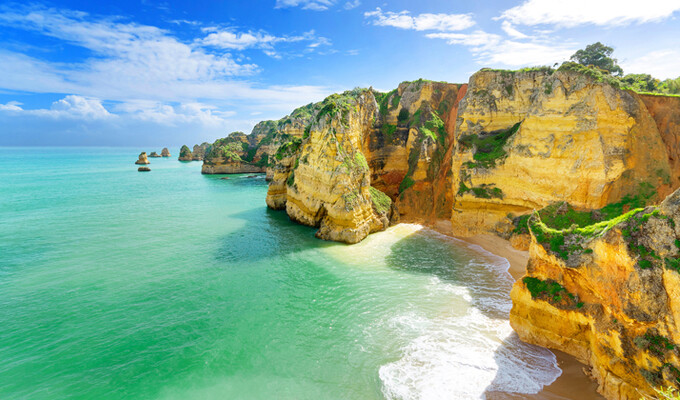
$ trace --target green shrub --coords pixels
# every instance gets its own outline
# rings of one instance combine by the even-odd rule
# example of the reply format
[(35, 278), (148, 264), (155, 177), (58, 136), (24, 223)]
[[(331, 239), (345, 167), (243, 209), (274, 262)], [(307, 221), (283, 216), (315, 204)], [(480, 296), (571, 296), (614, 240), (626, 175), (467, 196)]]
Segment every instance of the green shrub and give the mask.
[(509, 128), (480, 135), (467, 135), (463, 136), (459, 139), (459, 143), (466, 148), (474, 148), (473, 159), (476, 161), (470, 167), (477, 167), (486, 169), (495, 167), (497, 162), (499, 162), (507, 156), (504, 147), (510, 137), (518, 131), (521, 125), (521, 121)]
[(377, 212), (382, 214), (389, 212), (392, 204), (392, 200), (386, 194), (379, 190), (371, 186), (369, 189), (373, 206)]
[(399, 192), (401, 193), (411, 187), (415, 184), (415, 182), (409, 175), (405, 176), (401, 183), (399, 187)]

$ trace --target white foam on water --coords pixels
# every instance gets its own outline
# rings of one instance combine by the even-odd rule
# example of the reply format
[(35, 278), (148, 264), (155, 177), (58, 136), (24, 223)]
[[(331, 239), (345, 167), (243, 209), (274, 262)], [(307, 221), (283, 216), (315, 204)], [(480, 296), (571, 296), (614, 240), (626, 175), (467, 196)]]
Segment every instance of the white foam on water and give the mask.
[(470, 308), (468, 313), (463, 316), (437, 320), (411, 314), (396, 317), (394, 322), (401, 327), (401, 334), (409, 335), (419, 328), (419, 335), (402, 349), (402, 356), (399, 360), (382, 366), (378, 372), (383, 385), (383, 394), (389, 399), (481, 399), (487, 391), (499, 391), (517, 393), (538, 393), (544, 385), (552, 383), (561, 373), (554, 355), (546, 349), (522, 343), (513, 333), (508, 321), (488, 318), (475, 308)]
[[(419, 400), (456, 399), (485, 399), (485, 393), (495, 391), (523, 394), (534, 394), (557, 379), (561, 373), (554, 354), (546, 349), (521, 342), (510, 326), (507, 318), (511, 305), (508, 292), (513, 281), (508, 272), (509, 264), (507, 260), (486, 251), (480, 247), (441, 235), (446, 239), (473, 250), (481, 257), (467, 263), (465, 269), (474, 275), (462, 286), (445, 282), (435, 277), (431, 278), (426, 288), (434, 294), (451, 296), (451, 311), (434, 319), (411, 311), (393, 317), (388, 326), (408, 343), (401, 348), (401, 357), (396, 361), (383, 365), (379, 371), (384, 396), (389, 399)], [(490, 272), (497, 280), (493, 286), (474, 278), (475, 271), (488, 277)]]

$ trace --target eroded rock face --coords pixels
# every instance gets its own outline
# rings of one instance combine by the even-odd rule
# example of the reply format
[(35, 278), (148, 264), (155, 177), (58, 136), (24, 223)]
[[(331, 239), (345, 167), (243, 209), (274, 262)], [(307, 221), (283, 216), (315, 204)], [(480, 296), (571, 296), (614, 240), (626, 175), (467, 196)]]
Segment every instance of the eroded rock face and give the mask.
[(141, 152), (138, 159), (135, 163), (136, 164), (150, 164), (149, 160), (148, 160), (146, 152)]
[(545, 230), (538, 220), (529, 220), (532, 236), (527, 275), (514, 284), (511, 294), (513, 306), (510, 316), (511, 325), (523, 341), (567, 352), (592, 367), (592, 376), (599, 382), (599, 390), (606, 398), (638, 400), (643, 395), (654, 396), (654, 388), (680, 385), (680, 215), (680, 191), (676, 191), (658, 207), (634, 210), (616, 220), (586, 229), (555, 233)]
[(466, 95), (460, 103), (456, 131), (456, 145), (453, 156), (452, 192), (454, 196), (452, 223), (454, 232), (464, 236), (497, 229), (497, 225), (504, 222), (508, 213), (522, 213), (564, 200), (577, 207), (595, 209), (619, 200), (627, 194), (634, 194), (642, 184), (661, 188), (661, 195), (667, 194), (669, 187), (664, 192), (663, 185), (671, 172), (668, 154), (656, 124), (641, 98), (634, 93), (620, 90), (575, 72), (530, 72), (482, 71), (472, 75)]
[(371, 170), (371, 185), (381, 190), (394, 199), (398, 207), (401, 217), (405, 221), (432, 223), (438, 219), (450, 219), (453, 198), (450, 188), (452, 152), (458, 103), (464, 95), (467, 85), (419, 80), (412, 82), (405, 82), (392, 92), (379, 96), (379, 117), (373, 129), (364, 138), (362, 146)]
[(210, 143), (204, 142), (203, 143), (199, 145), (197, 144), (193, 146), (192, 155), (193, 162), (194, 161), (202, 161), (208, 148), (210, 147)]
[(161, 157), (171, 157), (171, 155), (168, 149), (169, 148), (163, 148), (161, 152)]
[(680, 98), (676, 97), (652, 95), (638, 95), (642, 100), (656, 123), (658, 130), (665, 145), (669, 160), (671, 171), (671, 176), (661, 176), (663, 184), (668, 185), (673, 188), (680, 187)]
[(151, 152), (148, 156), (149, 157), (155, 158), (159, 158), (162, 156), (160, 155), (155, 152)]

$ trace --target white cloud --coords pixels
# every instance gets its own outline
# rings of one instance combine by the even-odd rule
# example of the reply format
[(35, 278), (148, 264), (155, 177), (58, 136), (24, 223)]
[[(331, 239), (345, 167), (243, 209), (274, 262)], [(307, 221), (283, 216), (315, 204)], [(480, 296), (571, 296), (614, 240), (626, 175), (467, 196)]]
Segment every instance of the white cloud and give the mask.
[(335, 1), (333, 0), (276, 0), (276, 4), (275, 8), (279, 8), (300, 7), (306, 10), (323, 11), (334, 5)]
[[(255, 109), (283, 115), (296, 106), (318, 100), (331, 93), (329, 88), (314, 86), (267, 86), (242, 79), (258, 72), (258, 67), (244, 60), (236, 59), (222, 50), (216, 51), (199, 43), (204, 37), (185, 43), (174, 37), (167, 31), (155, 27), (92, 17), (85, 13), (32, 7), (28, 8), (15, 7), (11, 9), (0, 6), (0, 26), (10, 26), (20, 31), (32, 31), (89, 50), (92, 56), (79, 62), (65, 63), (48, 62), (17, 52), (0, 49), (0, 89), (37, 93), (72, 93), (83, 97), (123, 103), (136, 99), (143, 99), (162, 103), (187, 104), (212, 102), (228, 109)], [(272, 41), (307, 42), (299, 53), (308, 53), (331, 42), (326, 38), (318, 37), (312, 31), (299, 36), (283, 36)], [(246, 46), (252, 38), (232, 32), (237, 38), (231, 47)], [(267, 33), (259, 33), (254, 39), (267, 41)], [(273, 47), (269, 50), (272, 56), (278, 56)], [(211, 115), (218, 115), (216, 110), (209, 110)], [(174, 106), (175, 114), (183, 114)], [(7, 112), (9, 102), (2, 109)], [(218, 33), (213, 27), (211, 33)]]
[(352, 1), (347, 1), (344, 5), (344, 9), (346, 10), (350, 10), (355, 8), (361, 5), (361, 1), (359, 0), (356, 0)]
[(522, 4), (504, 11), (499, 18), (518, 25), (529, 25), (552, 24), (564, 27), (572, 27), (580, 25), (591, 24), (603, 26), (613, 26), (634, 23), (642, 23), (659, 21), (668, 18), (676, 11), (680, 10), (680, 2), (676, 0), (648, 0), (643, 3), (636, 0), (574, 0), (566, 1), (544, 0), (527, 0)]
[(663, 80), (669, 78), (674, 79), (680, 76), (680, 51), (675, 49), (666, 49), (651, 52), (641, 57), (630, 60), (622, 61), (621, 65), (626, 73), (642, 73), (649, 74), (656, 78)]
[(380, 26), (389, 26), (404, 29), (410, 29), (418, 31), (434, 30), (439, 31), (457, 31), (464, 30), (476, 24), (470, 14), (430, 14), (428, 13), (411, 16), (409, 11), (393, 12), (384, 12), (379, 7), (374, 11), (364, 13), (364, 18), (370, 18), (373, 25)]
[(494, 65), (502, 64), (512, 66), (551, 65), (556, 62), (566, 61), (575, 50), (567, 44), (540, 43), (535, 41), (525, 42), (504, 39), (502, 36), (481, 31), (476, 31), (469, 34), (463, 33), (430, 33), (425, 36), (429, 38), (446, 40), (448, 44), (469, 46), (471, 52), (476, 58), (478, 63)]
[(529, 36), (519, 31), (508, 21), (503, 21), (501, 27), (503, 31), (511, 37), (517, 39), (524, 39), (529, 38)]
[(263, 32), (235, 32), (231, 29), (221, 29), (214, 27), (210, 27), (203, 30), (210, 33), (204, 38), (197, 41), (197, 44), (230, 50), (242, 50), (250, 48), (258, 48), (263, 50), (265, 54), (274, 57), (279, 57), (279, 53), (275, 49), (275, 45), (283, 43), (290, 43), (309, 42), (307, 47), (311, 49), (321, 46), (331, 46), (330, 40), (324, 37), (316, 36), (314, 29), (297, 36), (276, 36)]
[(53, 102), (50, 109), (25, 109), (21, 107), (22, 103), (12, 101), (5, 104), (0, 104), (0, 111), (10, 112), (16, 114), (37, 116), (42, 117), (93, 120), (106, 119), (115, 117), (115, 115), (108, 112), (99, 99), (91, 98), (87, 98), (75, 95), (68, 95), (62, 99)]
[(226, 128), (228, 124), (228, 117), (234, 116), (235, 112), (219, 112), (216, 107), (196, 102), (176, 105), (164, 104), (166, 103), (144, 100), (134, 100), (115, 105), (115, 110), (143, 121), (147, 121), (172, 126), (179, 124), (196, 123), (206, 126), (217, 127), (221, 126)]
[(0, 104), (0, 111), (19, 112), (23, 111), (22, 106), (21, 108), (22, 103), (15, 101), (11, 101), (5, 104)]

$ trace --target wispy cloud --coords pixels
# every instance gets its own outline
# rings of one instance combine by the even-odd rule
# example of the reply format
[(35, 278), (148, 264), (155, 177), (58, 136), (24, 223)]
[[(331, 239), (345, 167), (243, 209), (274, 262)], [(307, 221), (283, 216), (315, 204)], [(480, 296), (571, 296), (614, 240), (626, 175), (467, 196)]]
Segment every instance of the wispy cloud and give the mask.
[(355, 0), (351, 1), (347, 1), (344, 5), (343, 8), (346, 10), (350, 10), (355, 8), (361, 5), (361, 1), (359, 0)]
[(276, 8), (280, 8), (299, 7), (306, 10), (320, 11), (324, 11), (335, 4), (335, 0), (276, 0)]
[(562, 27), (572, 27), (589, 24), (604, 26), (613, 26), (634, 23), (644, 23), (658, 21), (668, 18), (676, 11), (680, 10), (680, 2), (676, 0), (648, 0), (643, 3), (632, 0), (577, 0), (565, 1), (543, 0), (527, 0), (522, 4), (504, 11), (498, 19), (502, 19), (517, 25), (530, 25), (552, 24)]
[[(210, 123), (230, 117), (230, 113), (205, 106), (207, 100), (225, 107), (251, 108), (284, 114), (298, 105), (322, 98), (330, 92), (329, 88), (314, 86), (268, 86), (252, 82), (249, 77), (259, 72), (259, 66), (231, 53), (248, 48), (258, 48), (274, 57), (278, 56), (274, 45), (284, 43), (297, 43), (302, 46), (301, 53), (321, 53), (317, 48), (330, 45), (330, 40), (315, 35), (313, 31), (297, 36), (277, 36), (262, 32), (240, 32), (214, 29), (198, 38), (182, 41), (165, 29), (123, 21), (119, 18), (101, 18), (80, 12), (40, 7), (0, 6), (0, 25), (23, 31), (29, 31), (57, 39), (61, 42), (89, 50), (90, 56), (79, 61), (63, 62), (51, 62), (14, 51), (0, 49), (0, 89), (34, 93), (58, 93), (71, 94), (75, 97), (65, 97), (63, 101), (70, 102), (70, 115), (77, 116), (77, 110), (81, 110), (84, 117), (106, 109), (98, 109), (92, 99), (130, 104), (140, 100), (164, 104), (171, 108), (155, 106), (133, 111), (120, 105), (113, 109), (113, 113), (126, 112), (142, 117), (151, 115), (171, 121), (182, 119)], [(33, 110), (35, 115), (66, 115), (58, 104), (46, 111)], [(3, 104), (3, 111), (31, 113), (15, 103)], [(92, 107), (87, 115), (84, 108), (77, 108), (88, 104)]]
[(636, 58), (622, 61), (621, 65), (626, 73), (643, 73), (650, 74), (656, 78), (661, 79), (675, 78), (680, 77), (680, 50), (676, 49), (665, 49), (651, 52)]
[(430, 14), (428, 13), (412, 16), (409, 11), (394, 12), (384, 11), (378, 7), (376, 10), (364, 13), (364, 17), (369, 19), (373, 25), (380, 26), (386, 26), (419, 31), (435, 30), (436, 31), (460, 31), (474, 26), (475, 22), (470, 14)]
[(232, 28), (221, 29), (216, 27), (204, 28), (204, 32), (211, 32), (204, 38), (196, 41), (197, 44), (230, 50), (243, 50), (251, 48), (261, 49), (268, 55), (274, 57), (280, 57), (280, 52), (276, 50), (275, 46), (279, 44), (286, 44), (306, 42), (308, 49), (315, 49), (321, 46), (330, 46), (331, 42), (328, 38), (317, 36), (314, 30), (308, 31), (301, 35), (289, 36), (275, 36), (263, 31), (255, 32), (251, 31), (245, 32), (237, 32)]

